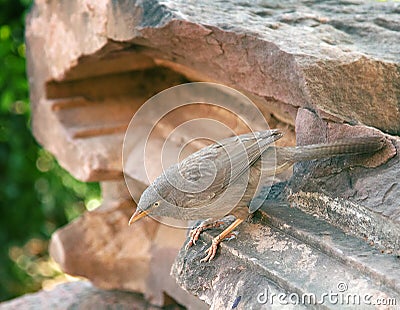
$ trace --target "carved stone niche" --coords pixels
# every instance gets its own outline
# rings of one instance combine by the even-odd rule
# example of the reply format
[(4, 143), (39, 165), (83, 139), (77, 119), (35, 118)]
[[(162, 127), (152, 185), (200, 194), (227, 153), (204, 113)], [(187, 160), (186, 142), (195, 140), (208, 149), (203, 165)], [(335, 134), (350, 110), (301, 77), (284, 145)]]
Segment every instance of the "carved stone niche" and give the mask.
[[(282, 3), (215, 1), (186, 2), (178, 0), (160, 1), (36, 0), (27, 20), (26, 30), (28, 69), (31, 92), (33, 132), (38, 141), (57, 158), (61, 165), (77, 178), (84, 181), (100, 181), (104, 203), (99, 209), (90, 212), (55, 233), (50, 246), (51, 255), (67, 273), (86, 277), (97, 287), (141, 292), (152, 304), (163, 305), (167, 295), (189, 308), (205, 307), (204, 301), (213, 308), (258, 308), (266, 290), (271, 294), (309, 293), (317, 296), (346, 287), (346, 292), (400, 300), (400, 281), (398, 253), (400, 248), (399, 155), (400, 111), (399, 107), (400, 77), (398, 3), (369, 3), (344, 1), (340, 5), (315, 1)], [(147, 99), (167, 88), (191, 81), (217, 82), (234, 88), (250, 97), (263, 114), (271, 127), (285, 128), (287, 133), (280, 145), (327, 142), (354, 135), (381, 135), (387, 138), (386, 148), (372, 157), (342, 158), (297, 164), (292, 178), (273, 187), (253, 222), (242, 224), (238, 240), (224, 243), (215, 260), (205, 265), (198, 262), (212, 234), (206, 233), (199, 243), (187, 252), (179, 251), (185, 239), (186, 231), (162, 225), (151, 219), (145, 219), (128, 228), (127, 222), (135, 207), (131, 194), (137, 199), (148, 184), (147, 179), (133, 173), (128, 179), (135, 190), (128, 193), (122, 171), (122, 146), (124, 134), (133, 115)], [(237, 123), (236, 116), (208, 110), (204, 104), (195, 109), (166, 119), (157, 131), (161, 140), (169, 134), (169, 130), (192, 115), (216, 115), (241, 132), (246, 130)], [(131, 165), (140, 164), (144, 159), (138, 154), (132, 154)], [(161, 172), (161, 166), (153, 165), (152, 178)], [(155, 143), (153, 147), (156, 152), (162, 146)], [(198, 143), (191, 150), (197, 149), (203, 145)]]

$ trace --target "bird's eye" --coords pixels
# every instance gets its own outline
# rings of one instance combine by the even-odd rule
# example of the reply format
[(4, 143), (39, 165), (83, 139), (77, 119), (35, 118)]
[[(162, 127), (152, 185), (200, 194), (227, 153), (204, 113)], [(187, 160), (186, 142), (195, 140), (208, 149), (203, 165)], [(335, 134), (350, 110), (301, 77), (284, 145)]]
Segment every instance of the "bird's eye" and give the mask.
[(159, 202), (155, 202), (154, 205), (154, 207), (158, 207), (159, 206)]

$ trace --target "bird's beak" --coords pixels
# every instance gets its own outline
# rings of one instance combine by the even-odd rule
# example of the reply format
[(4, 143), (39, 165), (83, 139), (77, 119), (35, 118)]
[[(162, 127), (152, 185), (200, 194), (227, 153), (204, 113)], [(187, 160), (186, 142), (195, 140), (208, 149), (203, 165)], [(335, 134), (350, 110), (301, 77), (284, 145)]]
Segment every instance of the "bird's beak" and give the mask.
[(135, 222), (144, 217), (148, 215), (148, 212), (146, 211), (144, 211), (137, 209), (135, 213), (133, 214), (128, 223), (128, 225), (130, 225)]

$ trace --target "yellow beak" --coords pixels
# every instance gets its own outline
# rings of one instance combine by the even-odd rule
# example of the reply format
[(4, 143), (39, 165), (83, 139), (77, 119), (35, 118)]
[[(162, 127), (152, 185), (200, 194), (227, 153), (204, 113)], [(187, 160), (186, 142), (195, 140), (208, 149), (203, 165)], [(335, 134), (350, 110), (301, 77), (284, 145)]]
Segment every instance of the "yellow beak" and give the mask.
[(148, 215), (148, 212), (146, 211), (144, 211), (137, 209), (135, 213), (133, 214), (128, 223), (128, 225), (130, 225), (142, 218)]

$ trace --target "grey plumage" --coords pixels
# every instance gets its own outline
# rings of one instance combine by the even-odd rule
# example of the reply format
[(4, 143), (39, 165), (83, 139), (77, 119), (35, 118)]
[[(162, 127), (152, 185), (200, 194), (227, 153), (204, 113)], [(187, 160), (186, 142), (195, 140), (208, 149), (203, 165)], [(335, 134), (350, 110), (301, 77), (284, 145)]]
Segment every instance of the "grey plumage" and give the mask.
[[(149, 186), (143, 194), (138, 205), (138, 210), (149, 210), (155, 202), (159, 202), (157, 208), (152, 208), (151, 213), (156, 215), (167, 216), (179, 219), (193, 220), (209, 218), (220, 218), (230, 213), (244, 219), (249, 213), (248, 205), (260, 185), (260, 178), (273, 175), (288, 168), (297, 161), (317, 159), (346, 154), (372, 153), (383, 147), (383, 141), (381, 137), (354, 138), (328, 144), (322, 144), (294, 147), (273, 148), (273, 143), (283, 136), (279, 130), (268, 130), (227, 138), (200, 150), (189, 156), (181, 162), (172, 166), (165, 171)], [(254, 212), (259, 206), (250, 207), (250, 212)]]

